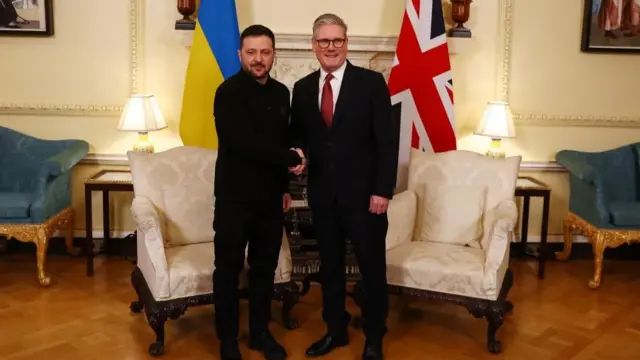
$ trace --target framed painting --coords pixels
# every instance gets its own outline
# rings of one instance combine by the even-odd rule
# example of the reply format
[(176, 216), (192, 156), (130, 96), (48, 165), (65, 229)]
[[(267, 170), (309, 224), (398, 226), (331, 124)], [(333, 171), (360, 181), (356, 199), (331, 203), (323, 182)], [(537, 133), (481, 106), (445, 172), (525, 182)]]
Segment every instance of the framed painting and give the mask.
[(582, 33), (581, 50), (585, 52), (608, 52), (631, 53), (640, 53), (640, 0), (584, 0), (583, 32)]
[(50, 36), (54, 34), (53, 19), (53, 0), (0, 0), (0, 36)]

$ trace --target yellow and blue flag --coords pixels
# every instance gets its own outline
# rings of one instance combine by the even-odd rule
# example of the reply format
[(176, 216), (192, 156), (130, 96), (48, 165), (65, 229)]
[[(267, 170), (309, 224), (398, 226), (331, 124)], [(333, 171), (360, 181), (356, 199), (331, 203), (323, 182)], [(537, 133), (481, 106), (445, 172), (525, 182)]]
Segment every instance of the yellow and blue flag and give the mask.
[(218, 140), (215, 128), (213, 112), (213, 103), (216, 90), (223, 81), (237, 72), (240, 68), (240, 63), (237, 52), (240, 48), (239, 35), (239, 28), (236, 11), (235, 0), (202, 0), (198, 12), (198, 18), (194, 34), (186, 76), (179, 130), (184, 145), (202, 147), (210, 149), (218, 149)]

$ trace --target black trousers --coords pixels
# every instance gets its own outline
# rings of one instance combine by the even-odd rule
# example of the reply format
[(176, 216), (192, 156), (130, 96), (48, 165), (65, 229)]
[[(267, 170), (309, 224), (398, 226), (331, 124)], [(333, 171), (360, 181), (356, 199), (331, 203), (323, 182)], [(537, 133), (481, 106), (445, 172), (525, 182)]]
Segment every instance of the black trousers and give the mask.
[(267, 330), (270, 312), (274, 281), (282, 239), (284, 219), (282, 197), (275, 196), (265, 200), (246, 202), (216, 199), (214, 214), (214, 225), (215, 267), (213, 275), (214, 301), (217, 335), (219, 339), (237, 339), (239, 328), (239, 275), (245, 265), (245, 250), (248, 243), (247, 261), (250, 268), (248, 276), (249, 284), (250, 333), (256, 335)]
[(352, 242), (357, 260), (364, 288), (363, 305), (363, 329), (366, 337), (381, 339), (386, 332), (386, 321), (388, 310), (385, 239), (388, 226), (387, 214), (373, 214), (366, 208), (355, 209), (340, 206), (334, 203), (331, 207), (311, 209), (321, 258), (321, 283), (323, 306), (323, 318), (326, 323), (330, 334), (335, 335), (346, 333), (350, 317), (345, 308), (346, 293), (345, 254), (346, 237)]

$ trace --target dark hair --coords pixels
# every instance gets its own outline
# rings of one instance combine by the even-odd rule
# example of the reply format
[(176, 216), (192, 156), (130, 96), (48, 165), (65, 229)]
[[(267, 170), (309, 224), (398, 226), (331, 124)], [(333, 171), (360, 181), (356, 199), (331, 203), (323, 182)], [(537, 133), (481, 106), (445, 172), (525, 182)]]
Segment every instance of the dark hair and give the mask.
[(265, 36), (269, 37), (272, 41), (273, 48), (275, 48), (275, 36), (273, 32), (268, 27), (258, 24), (248, 26), (242, 33), (240, 37), (241, 47), (242, 49), (244, 39), (247, 37), (260, 36)]

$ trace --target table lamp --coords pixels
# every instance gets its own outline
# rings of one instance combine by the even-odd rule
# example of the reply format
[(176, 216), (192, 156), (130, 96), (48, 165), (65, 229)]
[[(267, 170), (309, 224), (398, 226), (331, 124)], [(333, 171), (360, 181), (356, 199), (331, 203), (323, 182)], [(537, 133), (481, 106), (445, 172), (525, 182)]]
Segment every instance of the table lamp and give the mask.
[(486, 136), (491, 138), (491, 145), (485, 155), (495, 158), (504, 158), (506, 155), (501, 146), (501, 138), (514, 138), (516, 134), (513, 118), (508, 103), (504, 102), (492, 101), (488, 102), (482, 118), (474, 134), (479, 135)]
[(123, 131), (134, 131), (139, 133), (138, 141), (134, 145), (132, 150), (153, 153), (155, 148), (148, 138), (148, 132), (160, 130), (167, 127), (166, 122), (161, 112), (154, 95), (134, 94), (130, 98), (125, 107), (120, 119), (118, 130)]

